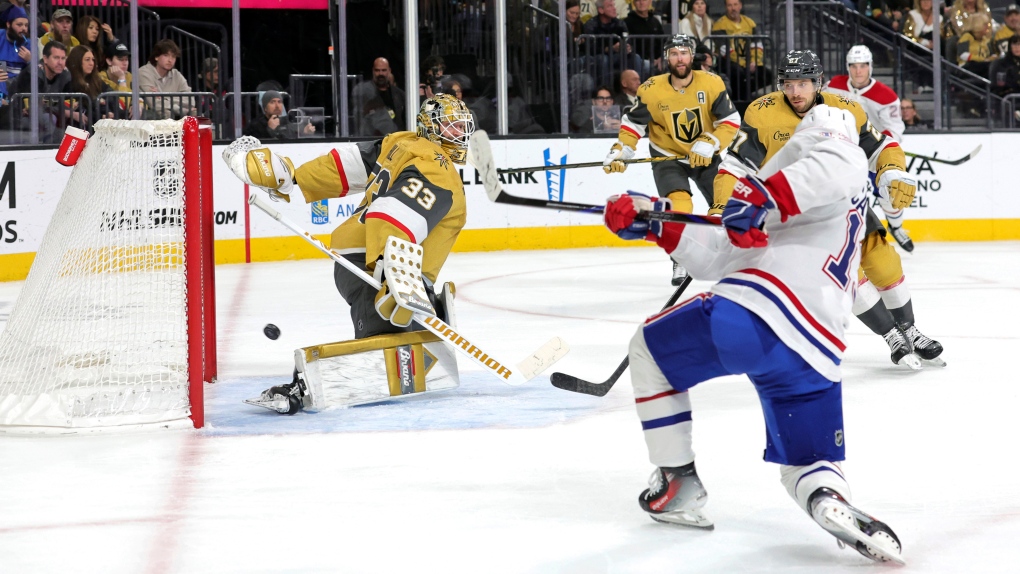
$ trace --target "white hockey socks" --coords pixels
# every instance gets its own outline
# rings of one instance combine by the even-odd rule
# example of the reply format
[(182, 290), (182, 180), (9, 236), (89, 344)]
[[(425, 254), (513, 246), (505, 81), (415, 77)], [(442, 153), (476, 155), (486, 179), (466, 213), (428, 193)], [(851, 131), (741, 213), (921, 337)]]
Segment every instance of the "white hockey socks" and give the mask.
[(691, 408), (689, 394), (673, 389), (653, 359), (645, 342), (643, 328), (639, 328), (631, 342), (629, 353), (632, 383), (634, 387), (636, 407), (649, 453), (650, 462), (657, 467), (681, 467), (693, 462)]

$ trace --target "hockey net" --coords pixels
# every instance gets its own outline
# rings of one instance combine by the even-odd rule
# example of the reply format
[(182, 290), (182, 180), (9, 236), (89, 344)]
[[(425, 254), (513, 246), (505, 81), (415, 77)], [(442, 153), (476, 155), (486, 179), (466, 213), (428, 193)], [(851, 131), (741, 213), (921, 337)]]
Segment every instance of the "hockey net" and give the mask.
[(203, 426), (202, 383), (216, 378), (212, 230), (212, 189), (211, 132), (194, 117), (179, 121), (100, 121), (72, 172), (5, 329), (0, 334), (0, 432), (57, 433), (119, 428)]

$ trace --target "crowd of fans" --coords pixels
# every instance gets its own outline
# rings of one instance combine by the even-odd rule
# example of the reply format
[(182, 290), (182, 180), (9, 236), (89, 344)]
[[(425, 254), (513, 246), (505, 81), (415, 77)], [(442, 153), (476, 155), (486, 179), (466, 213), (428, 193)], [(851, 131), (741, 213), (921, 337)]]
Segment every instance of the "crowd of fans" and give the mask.
[[(130, 93), (135, 83), (141, 95), (142, 119), (175, 118), (194, 113), (212, 114), (209, 98), (187, 96), (193, 89), (176, 65), (182, 50), (173, 40), (162, 39), (150, 49), (147, 62), (133, 75), (129, 72), (130, 50), (116, 37), (111, 26), (88, 14), (75, 21), (70, 10), (57, 7), (46, 21), (40, 17), (39, 46), (29, 46), (27, 0), (0, 0), (0, 143), (11, 143), (13, 133), (32, 129), (27, 97), (11, 97), (31, 91), (29, 64), (39, 65), (38, 93), (63, 95), (39, 100), (38, 128), (43, 142), (57, 142), (65, 125), (89, 128), (100, 118), (134, 118)], [(622, 114), (635, 103), (637, 87), (650, 76), (661, 72), (661, 45), (673, 27), (669, 0), (565, 0), (571, 133), (598, 133), (615, 129)], [(966, 70), (990, 80), (992, 92), (1001, 97), (1020, 92), (1020, 8), (1009, 6), (998, 23), (984, 0), (956, 0), (950, 4), (932, 0), (841, 1), (845, 6), (928, 49), (938, 38), (946, 57)], [(680, 31), (699, 40), (695, 67), (722, 75), (738, 108), (772, 87), (773, 80), (758, 24), (744, 13), (741, 0), (725, 0), (725, 11), (712, 15), (707, 0), (682, 0), (675, 19)], [(350, 92), (351, 135), (379, 137), (406, 127), (406, 97), (386, 57), (377, 57), (367, 78)], [(443, 91), (467, 102), (479, 127), (492, 131), (496, 129), (497, 104), (494, 85), (480, 85), (473, 73), (447, 73), (444, 59), (434, 54), (423, 61), (418, 92), (421, 99)], [(317, 131), (311, 123), (296, 124), (283, 106), (286, 96), (278, 85), (258, 90), (257, 107), (245, 121), (245, 132), (272, 138), (307, 137)], [(510, 76), (508, 105), (511, 134), (547, 133), (556, 130), (551, 104), (546, 118), (523, 98), (519, 79)], [(204, 60), (196, 89), (223, 99), (226, 94), (220, 81), (217, 58)], [(932, 89), (930, 72), (913, 72), (918, 94)], [(903, 113), (910, 116), (919, 128), (924, 126), (911, 100), (904, 99)], [(873, 46), (878, 66), (892, 61), (884, 46)], [(942, 10), (943, 24), (937, 34), (933, 27), (933, 10)], [(966, 110), (980, 116), (985, 111), (973, 106)], [(558, 11), (556, 3), (548, 0), (545, 7)]]

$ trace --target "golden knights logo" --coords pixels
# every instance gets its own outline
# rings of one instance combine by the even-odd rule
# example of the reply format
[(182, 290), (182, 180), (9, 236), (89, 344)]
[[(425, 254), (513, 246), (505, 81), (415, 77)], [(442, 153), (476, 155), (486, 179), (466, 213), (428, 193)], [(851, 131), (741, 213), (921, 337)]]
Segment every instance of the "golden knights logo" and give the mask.
[(701, 108), (688, 108), (681, 111), (673, 112), (672, 116), (672, 120), (674, 131), (674, 138), (678, 141), (686, 143), (692, 143), (702, 134), (704, 127), (702, 116)]
[(759, 110), (773, 106), (776, 102), (772, 96), (765, 96), (756, 101), (756, 106), (758, 110)]
[(840, 103), (850, 106), (855, 107), (857, 106), (857, 102), (847, 97), (847, 96), (840, 95), (836, 97)]
[(439, 162), (440, 166), (447, 169), (448, 163), (446, 156), (438, 152), (435, 152), (435, 161)]
[(645, 88), (649, 88), (654, 85), (655, 81), (655, 77), (653, 76), (654, 77), (649, 77), (642, 85), (641, 87)]

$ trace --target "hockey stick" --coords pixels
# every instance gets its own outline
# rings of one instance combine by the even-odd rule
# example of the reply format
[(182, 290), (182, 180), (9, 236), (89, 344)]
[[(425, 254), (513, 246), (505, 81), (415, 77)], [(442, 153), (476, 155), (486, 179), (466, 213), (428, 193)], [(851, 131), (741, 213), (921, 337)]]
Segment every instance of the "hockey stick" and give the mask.
[[(604, 212), (604, 206), (530, 198), (511, 195), (504, 191), (498, 177), (498, 171), (495, 166), (488, 137), (484, 130), (477, 130), (471, 137), (468, 155), (468, 160), (475, 168), (489, 198), (493, 202), (531, 207), (590, 213), (596, 214)], [(721, 218), (717, 216), (705, 216), (667, 211), (660, 212), (640, 211), (635, 219), (642, 220), (654, 220), (717, 226), (721, 225)]]
[[(621, 363), (607, 380), (601, 383), (592, 383), (573, 376), (558, 372), (554, 372), (551, 377), (551, 384), (560, 389), (600, 397), (605, 396), (629, 366), (629, 355)], [(693, 279), (688, 275), (672, 295), (662, 309), (663, 311), (675, 304)]]
[[(604, 163), (600, 160), (595, 162), (589, 162), (569, 164), (552, 165), (518, 168), (501, 168), (497, 169), (497, 174), (514, 174), (527, 172), (550, 171), (569, 169), (593, 167), (603, 167)], [(653, 163), (670, 160), (680, 160), (685, 158), (674, 156), (661, 156), (659, 157), (653, 157), (623, 160), (618, 160), (627, 165), (647, 163)], [(476, 136), (478, 132), (475, 133), (472, 137)]]
[[(505, 366), (493, 356), (469, 341), (449, 325), (437, 317), (415, 312), (413, 319), (418, 323), (450, 344), (456, 350), (497, 378), (510, 385), (520, 385), (535, 377), (564, 356), (569, 350), (568, 345), (558, 337), (553, 338), (516, 365), (513, 370)], [(305, 240), (374, 288), (379, 289), (381, 285), (371, 276), (336, 252), (328, 248), (320, 241), (266, 203), (258, 195), (252, 194), (247, 202), (258, 208)]]
[(972, 152), (956, 160), (948, 160), (942, 159), (932, 156), (928, 156), (904, 151), (906, 156), (917, 158), (931, 162), (935, 162), (950, 165), (959, 165), (964, 163), (975, 157), (983, 147), (980, 143)]

